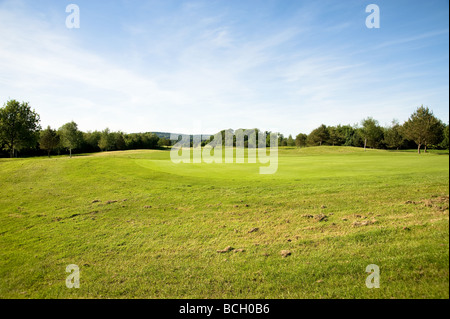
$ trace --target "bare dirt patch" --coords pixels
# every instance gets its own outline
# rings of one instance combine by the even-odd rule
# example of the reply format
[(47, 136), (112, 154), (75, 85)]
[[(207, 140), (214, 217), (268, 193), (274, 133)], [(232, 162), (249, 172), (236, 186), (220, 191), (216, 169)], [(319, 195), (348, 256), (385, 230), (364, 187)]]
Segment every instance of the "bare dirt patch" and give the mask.
[(235, 249), (230, 246), (227, 246), (225, 249), (221, 250), (217, 250), (218, 253), (226, 253), (231, 251)]
[(324, 214), (319, 214), (315, 216), (314, 215), (314, 219), (318, 220), (320, 222), (324, 221), (328, 221), (328, 216), (327, 216)]
[(375, 224), (377, 221), (374, 219), (372, 220), (356, 221), (352, 223), (352, 226), (355, 227), (367, 226), (373, 224)]

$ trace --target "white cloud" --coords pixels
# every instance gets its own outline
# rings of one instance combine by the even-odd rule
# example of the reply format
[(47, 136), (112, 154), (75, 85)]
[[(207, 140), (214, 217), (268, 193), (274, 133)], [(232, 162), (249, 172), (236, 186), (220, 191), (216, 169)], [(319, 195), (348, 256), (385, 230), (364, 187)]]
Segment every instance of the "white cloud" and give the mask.
[[(170, 26), (163, 20), (154, 22), (153, 28), (149, 28), (141, 21), (122, 23), (122, 29), (128, 34), (127, 47), (110, 47), (122, 51), (130, 60), (113, 59), (111, 55), (86, 47), (76, 32), (55, 26), (53, 18), (32, 14), (23, 3), (4, 2), (0, 7), (0, 100), (14, 98), (29, 101), (41, 115), (42, 124), (56, 127), (74, 119), (83, 130), (110, 128), (127, 132), (146, 131), (168, 131), (188, 133), (197, 128), (199, 120), (206, 134), (225, 128), (253, 127), (286, 133), (308, 132), (320, 124), (356, 123), (366, 116), (380, 116), (382, 122), (392, 117), (402, 118), (406, 108), (412, 109), (417, 102), (435, 101), (439, 89), (417, 91), (400, 81), (389, 88), (382, 84), (390, 82), (382, 76), (393, 64), (373, 65), (356, 57), (327, 51), (327, 45), (307, 47), (310, 36), (308, 26), (300, 23), (294, 27), (283, 27), (261, 34), (249, 35), (225, 19), (225, 15), (206, 15), (188, 25), (182, 20)], [(200, 3), (183, 4), (183, 10), (194, 13)], [(304, 47), (297, 44), (298, 52), (287, 48), (294, 43), (304, 43)], [(349, 25), (345, 23), (336, 26), (345, 30)], [(302, 12), (310, 21), (314, 17)]]

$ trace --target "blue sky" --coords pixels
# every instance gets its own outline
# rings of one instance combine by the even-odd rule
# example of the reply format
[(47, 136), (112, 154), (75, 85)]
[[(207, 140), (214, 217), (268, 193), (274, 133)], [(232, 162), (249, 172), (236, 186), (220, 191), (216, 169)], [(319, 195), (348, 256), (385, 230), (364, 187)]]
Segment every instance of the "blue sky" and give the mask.
[[(420, 105), (428, 106), (446, 123), (449, 117), (449, 4), (447, 0), (429, 1), (355, 1), (243, 0), (176, 1), (99, 1), (46, 1), (0, 0), (0, 104), (11, 98), (29, 102), (41, 116), (42, 127), (48, 125), (56, 128), (73, 119), (83, 131), (107, 128), (127, 132), (166, 131), (182, 133), (213, 133), (221, 129), (254, 127), (295, 135), (301, 132), (307, 133), (320, 125), (354, 124), (371, 115), (383, 125), (388, 125), (394, 118), (402, 122)], [(364, 9), (372, 2), (380, 7), (380, 29), (368, 29), (364, 23), (368, 14)], [(77, 4), (81, 12), (79, 29), (66, 29), (66, 6), (71, 3)]]

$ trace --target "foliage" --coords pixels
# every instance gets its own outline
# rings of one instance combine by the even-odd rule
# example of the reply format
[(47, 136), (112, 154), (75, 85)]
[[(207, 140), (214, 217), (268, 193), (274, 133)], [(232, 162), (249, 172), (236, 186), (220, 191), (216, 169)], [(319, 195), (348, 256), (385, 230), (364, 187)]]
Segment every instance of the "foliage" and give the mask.
[(171, 146), (171, 141), (169, 139), (165, 138), (160, 138), (158, 142), (158, 146), (161, 147), (167, 147)]
[(404, 124), (402, 132), (406, 138), (413, 140), (417, 144), (418, 148), (418, 153), (420, 153), (421, 146), (425, 146), (425, 152), (427, 146), (439, 143), (439, 138), (442, 137), (443, 129), (443, 125), (441, 121), (434, 116), (432, 111), (429, 108), (422, 106), (417, 109)]
[[(40, 138), (39, 115), (30, 109), (28, 103), (20, 103), (12, 99), (6, 103), (5, 107), (0, 109), (0, 150), (7, 150), (12, 157), (15, 150), (20, 150), (22, 155), (35, 155), (42, 154), (39, 149), (46, 150), (48, 154), (53, 150), (57, 150), (59, 155), (61, 150), (68, 149), (71, 157), (74, 150), (79, 153), (90, 153), (104, 150), (108, 151), (138, 149), (157, 149), (163, 147), (169, 147), (174, 144), (170, 139), (171, 133), (157, 132), (133, 133), (113, 132), (109, 130), (81, 132), (75, 122), (66, 123), (58, 130), (57, 134), (60, 138), (59, 144), (55, 147), (48, 143), (52, 133), (48, 130), (41, 141), (42, 146), (37, 143)], [(428, 148), (449, 149), (448, 126), (434, 116), (430, 109), (420, 106), (402, 126), (398, 121), (393, 121), (391, 126), (384, 128), (380, 127), (377, 120), (369, 117), (361, 121), (362, 127), (347, 125), (328, 126), (324, 124), (311, 131), (309, 135), (301, 133), (293, 139), (292, 134), (285, 138), (282, 133), (277, 133), (279, 147), (296, 145), (298, 147), (327, 145), (398, 149), (414, 147), (415, 142), (418, 146), (419, 154), (421, 146)], [(229, 129), (218, 132), (222, 137), (222, 145), (225, 145), (226, 132), (230, 132), (233, 137), (233, 146), (236, 146), (237, 136), (244, 139), (243, 147), (247, 148), (251, 145), (258, 145), (260, 129), (239, 129), (235, 131)], [(191, 145), (200, 137), (202, 147), (213, 140), (214, 134), (208, 139), (201, 135), (190, 135)], [(262, 136), (266, 142), (266, 147), (270, 147), (270, 137), (272, 132), (266, 130)], [(252, 134), (256, 130), (257, 134)]]
[(56, 130), (51, 129), (50, 125), (46, 129), (40, 132), (40, 136), (39, 143), (40, 148), (47, 151), (49, 157), (52, 150), (56, 149), (59, 145), (60, 141), (60, 137), (57, 132)]
[(373, 148), (377, 148), (381, 143), (383, 139), (383, 132), (382, 128), (378, 125), (378, 121), (377, 121), (370, 117), (368, 117), (362, 121), (362, 127), (360, 131), (362, 138), (363, 136), (364, 142), (364, 148), (367, 146)]
[(98, 145), (102, 151), (106, 151), (111, 150), (116, 147), (116, 136), (113, 134), (111, 134), (109, 128), (107, 128), (103, 131), (102, 131)]
[(78, 125), (73, 121), (70, 122), (65, 124), (58, 130), (61, 137), (61, 142), (62, 146), (68, 149), (70, 153), (70, 157), (72, 157), (72, 150), (77, 148), (81, 144), (83, 135), (78, 129)]
[(287, 146), (291, 146), (289, 147), (295, 146), (295, 142), (292, 136), (293, 135), (289, 135), (289, 137), (288, 137), (286, 142)]
[(308, 135), (307, 142), (309, 145), (314, 146), (318, 145), (321, 146), (321, 145), (329, 140), (329, 132), (326, 125), (322, 124), (321, 126), (315, 129)]
[(307, 144), (307, 139), (308, 135), (303, 133), (299, 133), (296, 137), (295, 141), (295, 145), (298, 147), (305, 147)]
[(449, 149), (449, 125), (447, 124), (443, 130), (443, 137), (442, 141), (439, 146), (444, 149)]
[(393, 120), (391, 126), (385, 129), (384, 137), (384, 141), (385, 143), (389, 148), (393, 148), (399, 150), (401, 146), (402, 146), (404, 142), (404, 138), (402, 134), (402, 128), (398, 122), (399, 121)]
[(40, 124), (40, 116), (30, 107), (28, 102), (24, 102), (20, 103), (15, 100), (9, 100), (0, 111), (0, 139), (1, 143), (5, 149), (9, 150), (10, 157), (14, 157), (14, 151), (19, 150), (23, 148), (35, 146), (39, 136)]

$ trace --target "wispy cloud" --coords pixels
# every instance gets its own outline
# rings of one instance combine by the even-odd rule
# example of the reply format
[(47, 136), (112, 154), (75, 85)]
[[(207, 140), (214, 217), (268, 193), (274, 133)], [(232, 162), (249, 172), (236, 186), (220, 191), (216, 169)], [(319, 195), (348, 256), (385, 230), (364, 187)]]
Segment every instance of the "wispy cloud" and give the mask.
[[(396, 59), (384, 62), (355, 50), (355, 46), (345, 41), (339, 46), (327, 44), (337, 35), (348, 32), (354, 26), (353, 22), (332, 21), (317, 31), (320, 9), (318, 5), (303, 7), (292, 15), (304, 18), (293, 24), (280, 21), (279, 25), (271, 22), (272, 27), (263, 26), (259, 20), (245, 21), (228, 10), (210, 10), (209, 2), (183, 3), (162, 17), (156, 14), (150, 19), (122, 20), (117, 23), (122, 34), (105, 50), (90, 47), (80, 31), (65, 29), (54, 22), (64, 18), (64, 13), (47, 12), (45, 16), (33, 13), (26, 1), (16, 3), (4, 1), (0, 6), (0, 97), (3, 101), (10, 97), (29, 101), (38, 110), (45, 125), (59, 126), (70, 120), (76, 120), (83, 130), (109, 127), (114, 130), (134, 131), (163, 130), (179, 132), (191, 132), (201, 121), (204, 132), (211, 133), (223, 128), (253, 127), (290, 133), (307, 132), (320, 124), (354, 123), (369, 115), (379, 115), (382, 122), (388, 122), (388, 117), (404, 118), (417, 103), (434, 103), (449, 93), (445, 83), (441, 86), (418, 88), (417, 83), (411, 80), (423, 75), (430, 77), (436, 72), (416, 63), (417, 69), (407, 68), (411, 60)], [(376, 47), (381, 52), (390, 47), (434, 37), (440, 37), (449, 30), (440, 30), (383, 42)], [(317, 35), (325, 38), (318, 42)]]
[(449, 32), (449, 28), (444, 30), (439, 30), (428, 32), (414, 36), (397, 39), (384, 42), (378, 45), (371, 49), (380, 49), (385, 48), (391, 46), (396, 46), (408, 43), (413, 42), (421, 41), (429, 38), (433, 38), (438, 36), (447, 34), (447, 36)]

